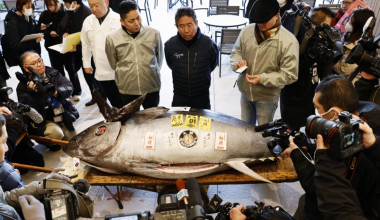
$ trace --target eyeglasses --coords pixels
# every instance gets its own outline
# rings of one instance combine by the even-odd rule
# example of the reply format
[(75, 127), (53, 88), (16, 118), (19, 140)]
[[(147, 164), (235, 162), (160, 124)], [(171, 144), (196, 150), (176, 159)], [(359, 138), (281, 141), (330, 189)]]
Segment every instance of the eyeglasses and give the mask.
[(32, 64), (26, 64), (24, 65), (35, 66), (39, 64), (42, 65), (43, 63), (42, 59), (40, 59), (36, 61), (31, 63)]
[(342, 0), (341, 4), (344, 5), (348, 6), (352, 4), (353, 3), (355, 2), (343, 1)]

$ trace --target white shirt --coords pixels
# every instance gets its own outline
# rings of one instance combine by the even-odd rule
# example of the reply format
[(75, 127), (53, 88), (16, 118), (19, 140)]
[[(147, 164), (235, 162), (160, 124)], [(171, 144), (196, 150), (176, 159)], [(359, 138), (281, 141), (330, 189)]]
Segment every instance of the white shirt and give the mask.
[(107, 35), (120, 28), (121, 26), (120, 19), (120, 15), (116, 13), (110, 8), (110, 11), (100, 26), (99, 21), (94, 14), (87, 17), (84, 22), (81, 32), (82, 53), (83, 67), (87, 68), (91, 67), (91, 53), (92, 53), (96, 67), (95, 78), (100, 81), (115, 80), (115, 71), (111, 67), (108, 61), (105, 51), (105, 44)]

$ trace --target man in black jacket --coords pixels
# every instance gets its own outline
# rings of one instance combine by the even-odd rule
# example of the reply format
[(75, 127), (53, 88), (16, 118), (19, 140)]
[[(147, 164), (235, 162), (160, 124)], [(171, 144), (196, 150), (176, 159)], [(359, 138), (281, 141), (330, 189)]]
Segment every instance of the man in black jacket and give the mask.
[[(27, 67), (32, 67), (36, 72), (42, 76), (48, 77), (50, 84), (54, 85), (56, 90), (55, 93), (47, 98), (36, 89), (36, 86), (29, 76), (25, 76), (26, 80), (21, 80), (17, 87), (17, 94), (19, 102), (30, 106), (40, 113), (44, 119), (42, 123), (37, 124), (30, 122), (31, 126), (28, 126), (28, 133), (39, 136), (45, 136), (54, 139), (60, 139), (65, 138), (65, 140), (69, 140), (76, 134), (73, 123), (79, 116), (79, 115), (72, 103), (66, 100), (72, 93), (73, 89), (72, 84), (68, 79), (64, 77), (56, 70), (50, 67), (45, 67), (44, 63), (39, 55), (33, 52), (27, 52), (20, 56), (20, 62), (27, 74), (31, 74)], [(54, 146), (48, 146), (49, 150), (56, 151), (61, 149), (59, 145)]]
[(209, 109), (211, 108), (209, 95), (209, 89), (211, 81), (211, 73), (218, 64), (218, 57), (219, 51), (214, 41), (207, 36), (201, 33), (196, 16), (195, 11), (191, 8), (181, 8), (177, 10), (175, 17), (176, 26), (178, 30), (177, 35), (169, 39), (165, 44), (165, 55), (168, 66), (172, 71), (174, 91), (172, 106), (185, 106), (197, 108)]
[[(62, 33), (63, 38), (67, 37), (69, 34), (73, 34), (79, 32), (81, 32), (84, 20), (90, 15), (92, 14), (90, 8), (83, 4), (81, 0), (64, 0), (64, 4), (67, 9), (66, 15), (62, 18), (60, 26), (60, 33)], [(82, 47), (79, 43), (72, 51), (74, 54), (75, 66), (76, 72), (82, 67), (83, 74), (87, 84), (89, 87), (92, 97), (92, 99), (84, 105), (89, 106), (93, 105), (96, 103), (93, 96), (92, 91), (94, 87), (101, 93), (103, 97), (106, 97), (100, 84), (94, 77), (93, 73), (89, 74), (84, 70), (82, 59)], [(91, 58), (91, 64), (93, 69), (95, 69), (95, 64)]]
[[(364, 217), (363, 210), (370, 209), (377, 214), (380, 211), (379, 204), (369, 207), (361, 207), (360, 199), (358, 198), (358, 194), (367, 192), (368, 198), (370, 201), (379, 200), (380, 198), (379, 190), (380, 186), (380, 139), (378, 136), (374, 135), (372, 129), (366, 123), (358, 125), (363, 132), (363, 141), (364, 149), (362, 153), (361, 161), (365, 156), (366, 163), (367, 165), (365, 170), (355, 171), (365, 173), (365, 180), (361, 183), (367, 183), (362, 187), (373, 190), (372, 191), (364, 190), (363, 189), (355, 190), (352, 183), (343, 174), (347, 172), (346, 164), (339, 160), (329, 157), (327, 153), (329, 146), (325, 146), (321, 135), (318, 135), (317, 140), (317, 158), (315, 166), (316, 171), (314, 177), (315, 184), (318, 197), (318, 206), (320, 211), (324, 213), (324, 219), (346, 219), (344, 220), (379, 219), (373, 216)], [(350, 169), (356, 167), (353, 165)]]
[[(325, 119), (334, 121), (338, 119), (339, 112), (347, 111), (365, 120), (373, 130), (374, 134), (380, 135), (380, 106), (370, 102), (359, 101), (357, 92), (350, 81), (341, 75), (331, 75), (323, 79), (317, 87), (315, 91), (314, 104), (321, 117)], [(305, 191), (305, 195), (301, 197), (298, 209), (294, 216), (296, 220), (305, 218), (310, 219), (323, 219), (323, 213), (318, 210), (317, 203), (317, 199), (315, 185), (313, 176), (315, 171), (314, 165), (303, 155), (307, 154), (305, 150), (294, 145), (290, 144), (288, 149), (282, 153), (283, 157), (290, 156), (292, 160), (302, 187)], [(373, 206), (380, 205), (380, 200), (374, 200), (373, 196), (378, 194), (373, 192), (379, 188), (374, 187), (375, 181), (368, 172), (372, 162), (367, 158), (365, 154), (358, 154), (344, 160), (346, 167), (350, 167), (353, 163), (355, 167), (351, 172), (346, 172), (346, 177), (351, 183), (357, 194), (361, 206), (366, 217), (376, 217), (376, 213), (372, 208)], [(310, 149), (310, 145), (307, 150), (312, 156), (315, 149)]]

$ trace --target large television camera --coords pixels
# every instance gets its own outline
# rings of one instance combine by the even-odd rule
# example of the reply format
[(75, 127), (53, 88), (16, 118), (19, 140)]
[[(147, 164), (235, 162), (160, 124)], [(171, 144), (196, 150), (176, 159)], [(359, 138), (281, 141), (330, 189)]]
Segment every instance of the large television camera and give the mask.
[(134, 212), (118, 214), (110, 215), (105, 215), (105, 220), (126, 220), (124, 219), (133, 220), (174, 220), (178, 219), (187, 220), (197, 220), (206, 219), (206, 213), (203, 207), (203, 200), (202, 202), (199, 186), (195, 178), (189, 178), (186, 183), (188, 191), (189, 198), (188, 207), (185, 209), (180, 209), (179, 203), (176, 194), (171, 194), (163, 195), (160, 197), (158, 206), (156, 208), (155, 213), (150, 213), (149, 211), (141, 212)]
[(94, 202), (84, 193), (87, 193), (90, 187), (90, 185), (87, 181), (82, 179), (78, 180), (71, 185), (65, 181), (61, 180), (51, 179), (43, 179), (44, 188), (50, 192), (45, 196), (44, 200), (45, 214), (47, 220), (53, 220), (59, 219), (74, 220), (80, 217), (85, 218), (93, 218), (93, 210)]
[(354, 72), (357, 73), (361, 70), (380, 78), (380, 59), (377, 55), (377, 49), (380, 48), (378, 44), (380, 40), (380, 34), (374, 38), (369, 38), (370, 31), (373, 29), (376, 22), (376, 18), (371, 17), (363, 27), (363, 33), (360, 40), (359, 40), (357, 45), (353, 48), (348, 56), (347, 55), (346, 63), (357, 64), (359, 68)]
[(55, 86), (54, 85), (49, 83), (49, 79), (48, 77), (44, 77), (42, 76), (38, 73), (30, 66), (27, 69), (33, 74), (25, 74), (18, 72), (16, 72), (16, 77), (21, 81), (26, 84), (28, 83), (26, 82), (32, 81), (36, 85), (37, 91), (38, 92), (40, 93), (46, 98), (54, 94), (56, 90)]

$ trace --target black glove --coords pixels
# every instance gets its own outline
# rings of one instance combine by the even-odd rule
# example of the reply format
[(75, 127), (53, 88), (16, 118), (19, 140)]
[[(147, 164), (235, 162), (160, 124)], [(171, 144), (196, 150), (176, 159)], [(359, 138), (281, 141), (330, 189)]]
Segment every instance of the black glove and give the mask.
[(19, 134), (21, 134), (25, 132), (26, 130), (26, 126), (22, 121), (17, 118), (12, 116), (13, 115), (10, 115), (6, 117), (6, 127), (7, 131), (9, 129), (16, 131)]

